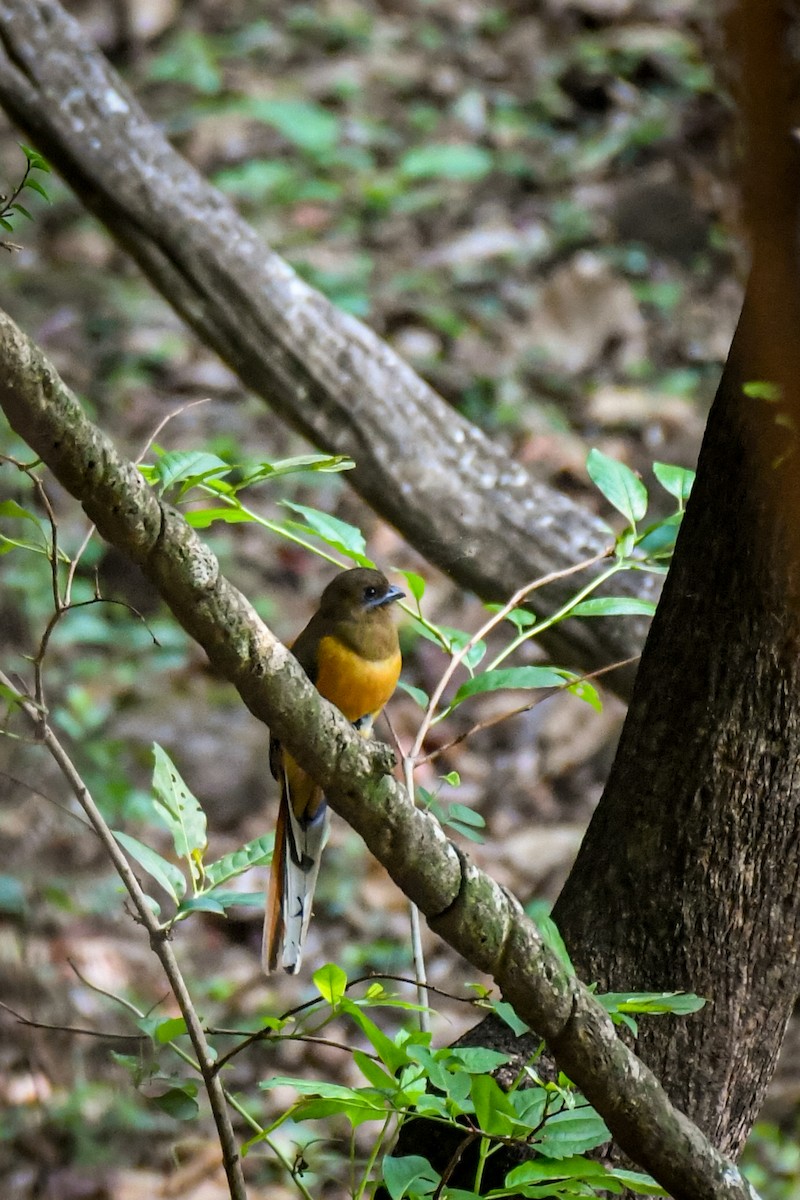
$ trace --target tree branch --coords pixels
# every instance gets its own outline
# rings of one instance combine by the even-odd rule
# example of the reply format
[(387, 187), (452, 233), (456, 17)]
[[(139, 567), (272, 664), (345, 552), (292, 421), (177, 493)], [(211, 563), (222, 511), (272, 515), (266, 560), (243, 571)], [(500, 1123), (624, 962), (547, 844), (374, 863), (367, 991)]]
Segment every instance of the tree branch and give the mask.
[(535, 925), (523, 915), (516, 901), (457, 851), (431, 816), (415, 808), (405, 791), (391, 776), (388, 749), (362, 740), (337, 710), (321, 698), (294, 659), (266, 627), (244, 597), (220, 574), (216, 559), (174, 509), (161, 503), (132, 464), (121, 459), (108, 439), (90, 423), (51, 365), (7, 317), (0, 315), (0, 402), (11, 424), (82, 505), (103, 536), (134, 560), (155, 584), (183, 627), (202, 645), (215, 668), (236, 686), (245, 702), (323, 787), (333, 808), (355, 828), (402, 889), (424, 912), (431, 927), (479, 970), (492, 975), (509, 1003), (547, 1042), (558, 1063), (604, 1117), (616, 1141), (679, 1200), (753, 1200), (754, 1192), (733, 1164), (724, 1159), (687, 1118), (671, 1105), (658, 1079), (618, 1040), (612, 1021), (591, 994), (544, 944)]
[[(349, 479), (367, 502), (436, 565), (487, 601), (502, 601), (530, 580), (602, 552), (609, 537), (601, 522), (566, 497), (539, 482), (445, 402), (366, 326), (337, 310), (269, 249), (227, 200), (174, 151), (79, 25), (52, 0), (0, 0), (0, 103), (184, 319), (281, 417), (325, 451), (349, 454), (357, 464)], [(647, 620), (632, 617), (610, 621), (568, 621), (541, 637), (551, 655), (587, 670), (630, 657), (642, 648)], [(656, 584), (637, 572), (616, 579), (615, 593), (654, 597)], [(551, 589), (539, 609), (547, 617), (569, 598), (569, 584)], [(609, 685), (627, 697), (635, 672), (633, 667), (616, 672)]]

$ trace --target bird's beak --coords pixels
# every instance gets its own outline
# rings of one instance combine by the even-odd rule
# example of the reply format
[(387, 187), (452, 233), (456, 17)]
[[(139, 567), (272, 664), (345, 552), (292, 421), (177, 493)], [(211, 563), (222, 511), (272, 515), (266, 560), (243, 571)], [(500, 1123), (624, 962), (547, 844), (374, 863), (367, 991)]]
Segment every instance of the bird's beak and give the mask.
[(378, 608), (389, 604), (400, 599), (404, 598), (405, 594), (402, 590), (392, 584), (386, 593), (367, 602), (365, 606), (368, 609)]

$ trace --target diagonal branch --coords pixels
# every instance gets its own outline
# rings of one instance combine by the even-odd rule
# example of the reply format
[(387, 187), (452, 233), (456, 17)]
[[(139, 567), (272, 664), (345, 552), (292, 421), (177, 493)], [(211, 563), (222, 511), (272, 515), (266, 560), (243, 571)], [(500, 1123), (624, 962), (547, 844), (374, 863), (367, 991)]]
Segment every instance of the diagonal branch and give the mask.
[[(0, 104), (121, 244), (178, 313), (282, 418), (325, 451), (348, 454), (357, 464), (349, 479), (369, 504), (436, 565), (486, 601), (503, 601), (528, 581), (604, 551), (609, 535), (600, 521), (565, 496), (536, 481), (497, 444), (453, 410), (408, 365), (363, 324), (336, 309), (270, 250), (225, 198), (175, 152), (80, 26), (53, 0), (0, 0)], [(565, 623), (541, 638), (553, 656), (588, 670), (639, 652), (648, 623), (641, 617), (611, 621)], [(633, 573), (614, 585), (622, 594), (654, 596), (654, 581)], [(539, 612), (548, 617), (570, 596), (567, 583), (551, 588)], [(611, 686), (627, 696), (635, 673), (632, 667), (615, 674)]]
[(90, 422), (47, 360), (7, 317), (0, 315), (0, 403), (11, 424), (81, 504), (102, 535), (135, 561), (155, 584), (183, 627), (202, 645), (216, 669), (235, 685), (250, 710), (264, 722), (325, 790), (333, 808), (354, 826), (400, 887), (424, 912), (431, 927), (479, 970), (492, 975), (507, 1000), (548, 1044), (558, 1064), (603, 1115), (617, 1143), (680, 1200), (752, 1200), (755, 1194), (739, 1172), (670, 1101), (654, 1074), (618, 1040), (612, 1021), (588, 990), (564, 968), (514, 899), (458, 852), (431, 816), (415, 808), (404, 789), (389, 775), (391, 755), (386, 747), (363, 742), (337, 710), (322, 700), (288, 650), (269, 631), (244, 597), (221, 575), (217, 560), (175, 510), (160, 502), (131, 462), (122, 460), (107, 437)]

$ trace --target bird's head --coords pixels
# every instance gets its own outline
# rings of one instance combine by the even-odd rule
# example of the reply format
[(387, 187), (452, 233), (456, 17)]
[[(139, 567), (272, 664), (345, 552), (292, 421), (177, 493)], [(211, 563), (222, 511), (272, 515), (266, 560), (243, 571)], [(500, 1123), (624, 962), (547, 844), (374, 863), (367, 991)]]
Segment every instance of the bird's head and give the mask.
[(355, 568), (341, 572), (326, 587), (320, 600), (320, 614), (338, 620), (356, 620), (368, 614), (381, 612), (389, 605), (403, 597), (405, 593), (388, 581), (381, 571), (370, 568)]

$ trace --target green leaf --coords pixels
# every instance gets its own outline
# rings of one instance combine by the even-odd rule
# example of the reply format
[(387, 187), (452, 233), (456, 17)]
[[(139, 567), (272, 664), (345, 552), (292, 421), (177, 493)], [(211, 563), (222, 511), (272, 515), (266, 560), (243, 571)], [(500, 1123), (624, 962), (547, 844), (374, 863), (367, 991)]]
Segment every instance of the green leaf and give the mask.
[(647, 509), (648, 496), (646, 487), (636, 474), (627, 466), (603, 454), (595, 449), (591, 449), (587, 459), (587, 470), (592, 480), (609, 502), (633, 525), (644, 517)]
[(132, 836), (120, 831), (113, 830), (115, 838), (134, 859), (172, 898), (177, 905), (186, 892), (186, 878), (176, 865), (163, 858), (155, 851)]
[(227, 192), (251, 201), (262, 203), (274, 193), (284, 192), (296, 184), (297, 174), (293, 166), (284, 162), (262, 160), (249, 160), (215, 172), (212, 179), (216, 186)]
[(158, 1096), (150, 1097), (151, 1102), (161, 1110), (177, 1120), (193, 1120), (199, 1113), (199, 1105), (188, 1087), (172, 1088)]
[(429, 806), (434, 815), (438, 817), (442, 825), (463, 837), (476, 843), (482, 843), (484, 839), (479, 831), (485, 827), (485, 821), (483, 817), (466, 806), (459, 803), (444, 804), (438, 801)]
[(453, 802), (448, 805), (447, 814), (449, 820), (455, 820), (463, 824), (479, 829), (485, 828), (486, 822), (483, 816), (463, 804), (457, 802)]
[(346, 973), (337, 965), (333, 963), (328, 963), (314, 972), (312, 979), (320, 994), (332, 1007), (336, 1007), (345, 995), (347, 980)]
[(199, 529), (207, 528), (215, 522), (220, 522), (232, 524), (237, 523), (253, 522), (256, 518), (239, 506), (237, 501), (237, 507), (212, 507), (186, 510), (183, 515), (186, 521), (192, 528)]
[(684, 516), (682, 511), (670, 516), (650, 527), (637, 541), (637, 548), (651, 558), (669, 558), (674, 550), (678, 532)]
[(431, 143), (410, 150), (401, 157), (398, 166), (399, 174), (409, 180), (440, 179), (475, 181), (482, 179), (493, 169), (493, 156), (481, 147), (463, 143)]
[(512, 610), (507, 614), (505, 619), (515, 626), (518, 632), (521, 633), (535, 625), (537, 621), (536, 615), (528, 610), (518, 608)]
[(532, 1184), (571, 1179), (584, 1180), (600, 1186), (607, 1180), (609, 1174), (602, 1164), (587, 1158), (575, 1156), (569, 1156), (557, 1162), (543, 1160), (538, 1158), (524, 1162), (507, 1173), (505, 1180), (505, 1186), (510, 1189), (523, 1187), (527, 1184)]
[(649, 1196), (668, 1197), (668, 1193), (662, 1188), (648, 1174), (610, 1167), (605, 1169), (608, 1176), (618, 1182), (622, 1183), (628, 1190)]
[(413, 571), (396, 568), (391, 568), (398, 574), (402, 575), (406, 582), (408, 589), (418, 605), (423, 597), (426, 587), (426, 583), (423, 577)]
[(20, 142), (19, 145), (32, 169), (37, 169), (47, 173), (51, 173), (51, 168), (48, 163), (38, 151)]
[(527, 915), (534, 921), (544, 942), (570, 972), (574, 973), (574, 968), (571, 962), (566, 946), (555, 922), (549, 914), (549, 906), (546, 901), (535, 900), (526, 907)]
[(525, 1033), (529, 1032), (529, 1026), (519, 1018), (511, 1005), (505, 1001), (499, 1001), (494, 1004), (493, 1009), (496, 1014), (510, 1027), (515, 1036), (520, 1036)]
[(199, 803), (188, 788), (166, 752), (155, 742), (153, 748), (154, 756), (153, 789), (155, 797), (155, 809), (171, 832), (177, 855), (190, 863), (193, 877), (198, 880), (203, 876), (196, 857), (205, 851), (207, 845), (206, 816)]
[(195, 896), (184, 898), (178, 909), (179, 914), (195, 911), (204, 911), (225, 916), (228, 908), (241, 907), (262, 908), (264, 903), (264, 891), (254, 892), (243, 892), (221, 889), (217, 890), (202, 892)]
[(32, 215), (23, 205), (18, 202), (11, 203), (11, 209), (16, 211), (28, 219), (32, 221), (33, 219)]
[(6, 517), (16, 519), (26, 520), (34, 524), (41, 533), (46, 544), (48, 539), (41, 521), (36, 515), (25, 508), (12, 499), (8, 499), (0, 502), (0, 517)]
[(265, 865), (271, 862), (275, 834), (268, 834), (248, 842), (242, 847), (205, 866), (204, 878), (206, 892), (240, 875), (253, 866)]
[(341, 1010), (347, 1013), (363, 1032), (381, 1060), (393, 1074), (409, 1062), (409, 1056), (406, 1048), (396, 1043), (383, 1032), (363, 1011), (360, 1005), (342, 995), (340, 1002)]
[(611, 1135), (606, 1125), (595, 1111), (589, 1105), (572, 1109), (565, 1109), (548, 1118), (542, 1134), (535, 1144), (539, 1153), (549, 1158), (561, 1159), (585, 1153), (611, 1139)]
[(385, 1155), (382, 1166), (383, 1181), (392, 1200), (401, 1200), (411, 1193), (412, 1187), (416, 1196), (428, 1196), (433, 1194), (441, 1182), (441, 1176), (424, 1157), (415, 1155), (399, 1157)]
[(260, 1082), (259, 1087), (266, 1090), (282, 1085), (290, 1086), (308, 1099), (301, 1102), (292, 1114), (295, 1120), (307, 1120), (324, 1118), (333, 1115), (344, 1115), (355, 1128), (366, 1121), (385, 1120), (387, 1113), (386, 1098), (373, 1088), (356, 1089), (319, 1080), (313, 1081), (290, 1077), (277, 1076)]
[(177, 1017), (161, 1020), (156, 1026), (154, 1032), (155, 1040), (161, 1044), (166, 1044), (178, 1037), (187, 1033), (186, 1023), (183, 1017)]
[(333, 149), (340, 136), (341, 123), (339, 118), (320, 105), (300, 100), (284, 99), (259, 99), (247, 105), (249, 115), (270, 125), (279, 131), (284, 138), (301, 149), (313, 154), (321, 153)]
[(492, 1072), (509, 1062), (511, 1056), (509, 1054), (478, 1046), (479, 1047), (454, 1047), (447, 1050), (448, 1059), (457, 1061), (465, 1071), (471, 1074), (484, 1074)]
[(397, 685), (400, 689), (410, 696), (421, 708), (426, 709), (429, 702), (429, 696), (421, 689), (409, 684), (400, 678)]
[(359, 1050), (353, 1050), (353, 1061), (369, 1084), (378, 1089), (384, 1089), (393, 1093), (398, 1091), (398, 1081), (370, 1056)]
[(39, 194), (49, 203), (50, 199), (48, 192), (38, 180), (29, 176), (25, 181), (23, 186), (32, 190)]
[(440, 778), (449, 785), (455, 787), (459, 786), (460, 782), (461, 782), (459, 773), (457, 771), (453, 770), (440, 777)]
[(260, 463), (257, 469), (247, 475), (241, 483), (237, 485), (237, 491), (256, 483), (295, 473), (336, 473), (353, 469), (355, 465), (354, 461), (345, 455), (330, 455), (311, 454), (296, 456), (272, 462), (266, 461)]
[(634, 597), (604, 597), (591, 598), (581, 602), (570, 611), (570, 616), (592, 617), (603, 616), (636, 615), (652, 616), (655, 611), (656, 606), (655, 602)]
[[(444, 625), (440, 625), (438, 629), (449, 647), (451, 653), (461, 651), (471, 640), (473, 635), (465, 631)], [(478, 641), (467, 651), (462, 660), (465, 666), (471, 670), (479, 664), (486, 652), (486, 644), (482, 641)]]
[[(178, 908), (177, 913), (178, 917), (197, 911), (212, 913), (218, 915), (225, 916), (225, 905), (218, 895), (207, 893), (200, 894), (184, 898)], [(259, 894), (263, 900), (263, 894)]]
[(454, 698), (450, 703), (450, 707), (454, 708), (468, 698), (476, 694), (505, 689), (542, 689), (562, 686), (567, 674), (552, 668), (533, 666), (502, 668), (486, 671), (467, 681), (459, 687)]
[(688, 500), (696, 475), (695, 471), (677, 466), (654, 461), (652, 465), (653, 472), (658, 481), (665, 490), (683, 504)]
[(636, 1013), (686, 1015), (699, 1011), (706, 1005), (706, 999), (695, 994), (677, 991), (660, 993), (610, 993), (598, 994), (596, 998), (610, 1014), (617, 1013)]
[(566, 688), (568, 692), (584, 702), (589, 704), (597, 713), (602, 712), (603, 705), (597, 690), (588, 680), (578, 678)]
[(510, 1094), (509, 1098), (519, 1118), (529, 1130), (534, 1131), (540, 1126), (544, 1117), (549, 1097), (548, 1091), (544, 1087), (533, 1086), (525, 1088), (520, 1088)]
[(160, 455), (150, 467), (149, 474), (153, 477), (162, 493), (179, 483), (185, 484), (181, 491), (187, 491), (188, 487), (207, 479), (222, 476), (232, 471), (232, 466), (217, 456), (203, 451), (173, 451)]
[(517, 1115), (507, 1095), (492, 1076), (484, 1074), (472, 1077), (470, 1092), (475, 1108), (475, 1115), (481, 1130), (488, 1135), (501, 1136), (510, 1136), (514, 1132), (517, 1122)]
[(284, 499), (281, 504), (304, 517), (309, 530), (328, 544), (364, 566), (373, 566), (372, 561), (365, 556), (366, 542), (360, 530), (353, 526), (337, 518), (313, 508), (301, 505)]

